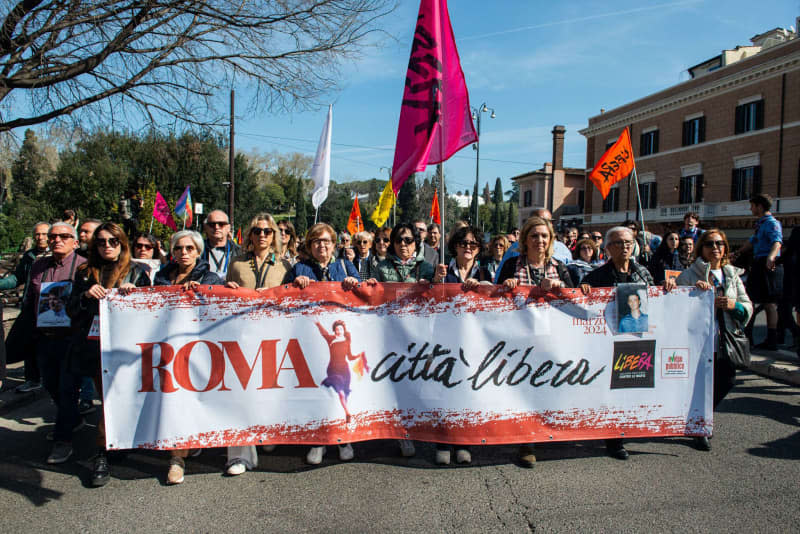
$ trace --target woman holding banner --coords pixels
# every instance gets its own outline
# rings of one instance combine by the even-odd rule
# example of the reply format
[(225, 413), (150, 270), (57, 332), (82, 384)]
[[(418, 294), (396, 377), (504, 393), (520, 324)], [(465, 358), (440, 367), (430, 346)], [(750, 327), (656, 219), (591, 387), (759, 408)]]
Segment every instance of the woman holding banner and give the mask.
[[(303, 289), (313, 282), (322, 281), (332, 282), (337, 281), (342, 283), (343, 289), (350, 290), (357, 286), (360, 282), (358, 271), (352, 263), (344, 259), (335, 259), (334, 254), (336, 247), (336, 234), (333, 228), (325, 223), (316, 223), (308, 230), (305, 240), (305, 246), (311, 257), (295, 264), (287, 277), (287, 281), (291, 282), (297, 287)], [(321, 463), (326, 451), (326, 446), (315, 446), (310, 449), (306, 457), (307, 464), (316, 465)], [(349, 444), (339, 444), (339, 458), (343, 461), (348, 461), (354, 458), (353, 447)]]
[[(729, 335), (721, 336), (721, 328), (730, 333), (741, 333), (742, 345), (748, 344), (741, 332), (752, 316), (753, 306), (747, 294), (743, 283), (739, 276), (740, 269), (729, 264), (728, 257), (730, 249), (724, 231), (717, 229), (710, 229), (700, 235), (696, 244), (696, 260), (688, 269), (680, 274), (676, 281), (678, 285), (693, 285), (704, 291), (713, 289), (716, 291), (715, 306), (717, 325), (715, 329), (714, 344), (715, 353), (714, 362), (713, 405), (715, 409), (735, 384), (736, 365), (730, 356), (736, 348), (729, 344), (735, 338)], [(707, 437), (695, 437), (695, 446), (700, 450), (710, 451), (710, 444)]]
[[(227, 272), (226, 287), (234, 289), (243, 288), (261, 291), (281, 285), (291, 269), (289, 261), (282, 255), (282, 241), (279, 227), (270, 214), (260, 213), (252, 219), (245, 233), (242, 246), (246, 253), (233, 259)], [(228, 461), (226, 467), (226, 474), (233, 476), (239, 475), (250, 469), (256, 469), (258, 462), (258, 454), (254, 445), (227, 448)], [(262, 445), (264, 452), (273, 452), (275, 445)]]
[[(222, 285), (223, 281), (211, 270), (208, 262), (202, 259), (204, 248), (204, 240), (199, 233), (189, 230), (182, 230), (173, 234), (170, 240), (170, 248), (173, 260), (163, 267), (155, 276), (154, 285), (158, 286), (175, 285), (181, 285), (185, 291), (196, 289), (199, 285)], [(167, 485), (179, 484), (184, 483), (185, 459), (189, 454), (189, 449), (171, 450), (170, 465), (167, 476)]]
[(421, 246), (421, 237), (412, 224), (406, 223), (398, 223), (392, 230), (390, 236), (391, 247), (385, 259), (378, 264), (377, 282), (403, 282), (410, 283), (434, 281), (438, 283), (443, 281), (446, 275), (446, 266), (441, 265), (436, 268), (436, 272), (431, 264), (424, 261), (423, 250)]
[[(556, 238), (551, 222), (535, 215), (527, 220), (521, 231), (519, 241), (519, 256), (507, 260), (502, 266), (497, 283), (503, 285), (509, 289), (515, 289), (518, 285), (529, 286), (537, 286), (547, 291), (560, 288), (573, 288), (572, 280), (566, 266), (560, 261), (553, 258), (554, 242)], [(535, 466), (536, 458), (533, 444), (520, 445), (518, 453), (518, 459), (521, 465), (529, 468)]]
[[(448, 265), (444, 282), (462, 284), (464, 289), (473, 289), (482, 283), (492, 284), (493, 277), (484, 267), (479, 264), (478, 257), (483, 237), (482, 231), (470, 226), (460, 228), (451, 234), (447, 244), (448, 251), (452, 259)], [(436, 443), (436, 464), (449, 465), (451, 460), (452, 446), (442, 443)], [(459, 445), (455, 450), (457, 463), (471, 463), (471, 450), (469, 446)]]
[[(88, 253), (88, 261), (77, 269), (72, 294), (67, 306), (67, 313), (72, 320), (73, 334), (68, 351), (69, 364), (76, 375), (92, 377), (102, 401), (103, 392), (100, 344), (96, 333), (90, 332), (96, 319), (95, 329), (99, 328), (99, 300), (105, 297), (110, 289), (117, 288), (124, 290), (151, 285), (150, 279), (145, 269), (131, 261), (128, 239), (124, 230), (115, 223), (107, 222), (97, 227), (93, 234)], [(105, 485), (110, 479), (110, 471), (105, 446), (105, 426), (104, 415), (101, 411), (96, 438), (98, 452), (94, 459), (91, 484), (96, 487)]]

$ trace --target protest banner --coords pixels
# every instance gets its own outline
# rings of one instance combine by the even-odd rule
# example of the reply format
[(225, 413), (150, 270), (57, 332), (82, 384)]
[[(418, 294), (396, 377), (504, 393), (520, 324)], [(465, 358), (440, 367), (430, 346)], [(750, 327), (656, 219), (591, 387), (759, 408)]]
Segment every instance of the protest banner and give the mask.
[(284, 286), (261, 292), (205, 286), (194, 292), (175, 287), (138, 289), (125, 296), (113, 291), (101, 303), (101, 337), (107, 448), (190, 448), (258, 444), (329, 444), (391, 438), (462, 444), (492, 444), (629, 437), (712, 434), (713, 293), (682, 287), (664, 295), (661, 288), (648, 288), (649, 331), (635, 334), (618, 333), (614, 289), (594, 289), (589, 296), (568, 288), (547, 293), (538, 288), (487, 286), (466, 293), (459, 284), (363, 284), (348, 292), (338, 283), (317, 282), (304, 289)]

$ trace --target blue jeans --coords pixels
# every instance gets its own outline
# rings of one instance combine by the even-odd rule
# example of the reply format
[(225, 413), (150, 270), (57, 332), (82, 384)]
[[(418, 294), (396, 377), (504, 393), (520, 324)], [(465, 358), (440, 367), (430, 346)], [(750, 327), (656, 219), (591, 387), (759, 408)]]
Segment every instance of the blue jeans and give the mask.
[(80, 416), (78, 409), (79, 386), (78, 377), (70, 371), (67, 361), (67, 339), (63, 338), (41, 336), (37, 341), (36, 354), (43, 385), (55, 402), (57, 409), (54, 437), (55, 441), (72, 442), (72, 429), (78, 424)]

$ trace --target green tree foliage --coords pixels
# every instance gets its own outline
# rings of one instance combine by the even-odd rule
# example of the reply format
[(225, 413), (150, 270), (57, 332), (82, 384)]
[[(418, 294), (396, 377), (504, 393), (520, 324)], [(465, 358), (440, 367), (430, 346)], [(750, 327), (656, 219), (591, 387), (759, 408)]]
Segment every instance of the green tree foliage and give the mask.
[(492, 199), (494, 206), (493, 206), (491, 230), (495, 235), (504, 231), (502, 218), (504, 201), (502, 189), (502, 185), (500, 177), (497, 177)]
[(516, 203), (509, 201), (508, 204), (506, 228), (507, 231), (511, 231), (512, 228), (519, 227), (520, 225), (518, 220), (517, 207)]
[[(307, 206), (309, 202), (306, 198), (306, 194), (303, 179), (298, 177), (295, 181), (296, 183), (294, 190), (295, 192), (295, 217), (294, 224), (297, 235), (300, 237), (304, 236), (308, 227), (308, 221)], [(312, 223), (313, 221), (313, 213), (312, 215)], [(309, 205), (308, 207), (314, 207)]]
[(420, 205), (418, 201), (415, 176), (413, 173), (407, 181), (403, 184), (398, 193), (397, 204), (397, 222), (411, 222), (415, 219), (420, 217)]

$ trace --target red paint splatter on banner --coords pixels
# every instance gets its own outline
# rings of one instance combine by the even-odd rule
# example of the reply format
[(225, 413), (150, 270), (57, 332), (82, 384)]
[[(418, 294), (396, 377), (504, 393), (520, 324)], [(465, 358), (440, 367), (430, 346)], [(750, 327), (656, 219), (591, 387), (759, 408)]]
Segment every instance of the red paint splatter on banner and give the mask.
[(139, 444), (138, 448), (153, 449), (177, 449), (270, 444), (301, 444), (314, 445), (346, 443), (379, 439), (401, 439), (458, 444), (483, 444), (490, 445), (535, 442), (592, 440), (623, 437), (627, 438), (710, 435), (712, 422), (700, 417), (685, 419), (681, 417), (648, 419), (649, 414), (658, 407), (644, 407), (634, 416), (628, 411), (585, 410), (555, 411), (509, 415), (469, 411), (450, 412), (432, 411), (416, 414), (392, 410), (355, 414), (348, 424), (342, 419), (337, 421), (311, 422), (305, 425), (277, 424), (269, 426), (254, 426), (240, 430), (231, 429), (212, 431), (182, 438)]
[[(574, 306), (585, 308), (606, 305), (614, 301), (614, 290), (607, 288), (593, 289), (588, 297), (578, 289), (560, 289), (548, 292), (535, 287), (519, 287), (510, 291), (500, 286), (480, 286), (477, 290), (465, 291), (460, 284), (378, 284), (370, 286), (364, 283), (352, 291), (343, 291), (339, 283), (317, 282), (304, 289), (286, 285), (261, 292), (245, 289), (230, 289), (217, 286), (203, 286), (194, 291), (184, 291), (178, 287), (155, 287), (133, 290), (129, 295), (123, 296), (115, 292), (108, 299), (109, 306), (118, 311), (132, 310), (192, 309), (198, 314), (198, 318), (212, 321), (222, 317), (240, 316), (256, 319), (271, 317), (290, 317), (295, 314), (314, 315), (349, 310), (361, 313), (369, 312), (380, 315), (406, 315), (427, 316), (438, 313), (469, 313), (512, 310), (527, 307), (536, 308)], [(650, 298), (664, 294), (661, 288), (654, 287), (649, 290)], [(680, 288), (674, 291), (688, 291), (690, 288)]]

